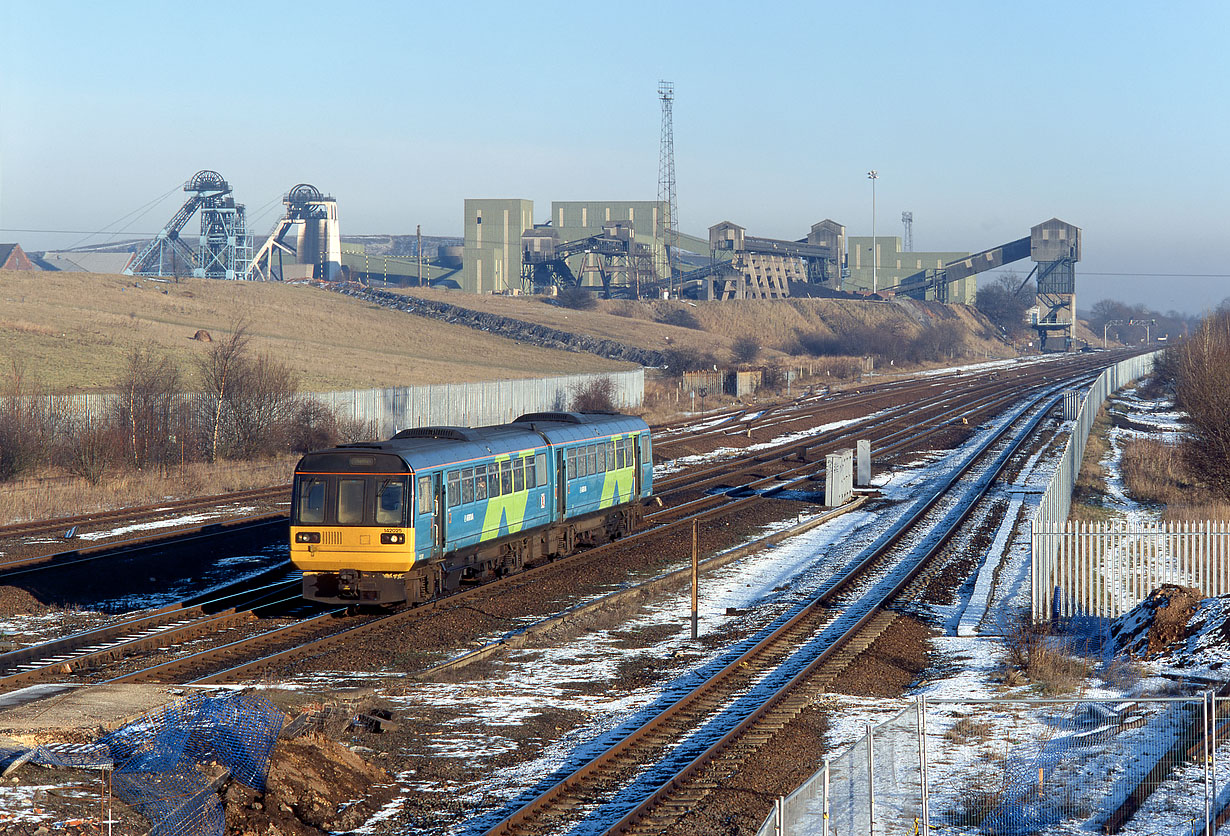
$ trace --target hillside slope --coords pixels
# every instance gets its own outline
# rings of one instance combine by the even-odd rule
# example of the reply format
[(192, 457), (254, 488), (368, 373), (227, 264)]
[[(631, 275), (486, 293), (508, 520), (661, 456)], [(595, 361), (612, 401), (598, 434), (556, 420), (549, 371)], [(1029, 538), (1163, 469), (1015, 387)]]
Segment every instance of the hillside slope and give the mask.
[(302, 388), (309, 391), (571, 374), (635, 368), (633, 364), (610, 361), (594, 355), (539, 348), (454, 324), (416, 317), (343, 296), (300, 285), (194, 279), (173, 283), (131, 277), (73, 273), (0, 271), (0, 392), (12, 377), (12, 362), (23, 368), (26, 385), (55, 392), (104, 391), (117, 385), (130, 349), (146, 344), (175, 361), (188, 388), (194, 388), (195, 360), (209, 351), (209, 344), (191, 339), (199, 328), (218, 338), (240, 321), (247, 321), (253, 351), (267, 353), (289, 366), (300, 378)]

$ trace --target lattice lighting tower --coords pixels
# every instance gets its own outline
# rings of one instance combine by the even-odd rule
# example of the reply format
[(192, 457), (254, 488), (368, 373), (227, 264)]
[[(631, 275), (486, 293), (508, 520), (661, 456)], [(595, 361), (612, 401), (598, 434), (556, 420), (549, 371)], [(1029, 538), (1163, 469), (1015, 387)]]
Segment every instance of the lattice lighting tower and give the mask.
[(901, 217), (904, 229), (903, 242), (903, 251), (912, 253), (914, 249), (912, 232), (913, 216), (912, 211), (903, 211)]
[(676, 184), (674, 153), (672, 114), (674, 95), (673, 82), (659, 81), (658, 94), (661, 101), (662, 113), (658, 186), (658, 203), (666, 206), (666, 217), (659, 220), (664, 262), (660, 274), (666, 276), (669, 289), (673, 289), (673, 252), (678, 240)]

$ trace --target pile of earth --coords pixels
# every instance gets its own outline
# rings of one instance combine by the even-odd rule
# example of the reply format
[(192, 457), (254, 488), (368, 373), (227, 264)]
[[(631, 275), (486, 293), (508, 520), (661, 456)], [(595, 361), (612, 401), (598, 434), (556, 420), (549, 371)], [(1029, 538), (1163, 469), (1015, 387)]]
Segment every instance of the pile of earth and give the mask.
[(1112, 655), (1157, 660), (1170, 667), (1187, 669), (1202, 668), (1212, 676), (1224, 678), (1230, 669), (1219, 675), (1215, 673), (1230, 664), (1230, 595), (1206, 599), (1200, 590), (1180, 585), (1166, 584), (1153, 591), (1140, 604), (1112, 622), (1110, 635)]
[(273, 752), (265, 791), (261, 793), (233, 781), (224, 792), (226, 836), (321, 836), (328, 833), (349, 832), (362, 825), (394, 797), (397, 790), (391, 778), (382, 768), (372, 765), (350, 749), (320, 734), (314, 734), (302, 738), (279, 741)]

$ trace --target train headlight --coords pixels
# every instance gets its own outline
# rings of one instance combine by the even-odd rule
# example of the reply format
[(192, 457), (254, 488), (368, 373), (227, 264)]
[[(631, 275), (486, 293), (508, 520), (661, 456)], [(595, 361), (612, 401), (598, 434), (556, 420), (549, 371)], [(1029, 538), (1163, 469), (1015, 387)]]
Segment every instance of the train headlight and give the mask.
[(319, 544), (321, 541), (321, 535), (317, 532), (297, 532), (295, 539), (297, 543)]
[(385, 533), (381, 535), (380, 540), (381, 544), (390, 545), (400, 545), (406, 543), (406, 536), (401, 533)]

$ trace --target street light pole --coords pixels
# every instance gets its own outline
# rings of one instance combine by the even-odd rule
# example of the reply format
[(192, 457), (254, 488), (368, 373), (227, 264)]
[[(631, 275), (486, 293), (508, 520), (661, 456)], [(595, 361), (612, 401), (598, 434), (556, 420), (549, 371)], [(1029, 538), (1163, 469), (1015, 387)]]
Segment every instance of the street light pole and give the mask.
[(875, 223), (876, 210), (875, 205), (875, 188), (878, 177), (878, 173), (875, 169), (868, 172), (868, 178), (872, 183), (872, 242), (871, 246), (872, 254), (872, 294), (877, 293), (877, 270), (876, 272), (877, 261)]

